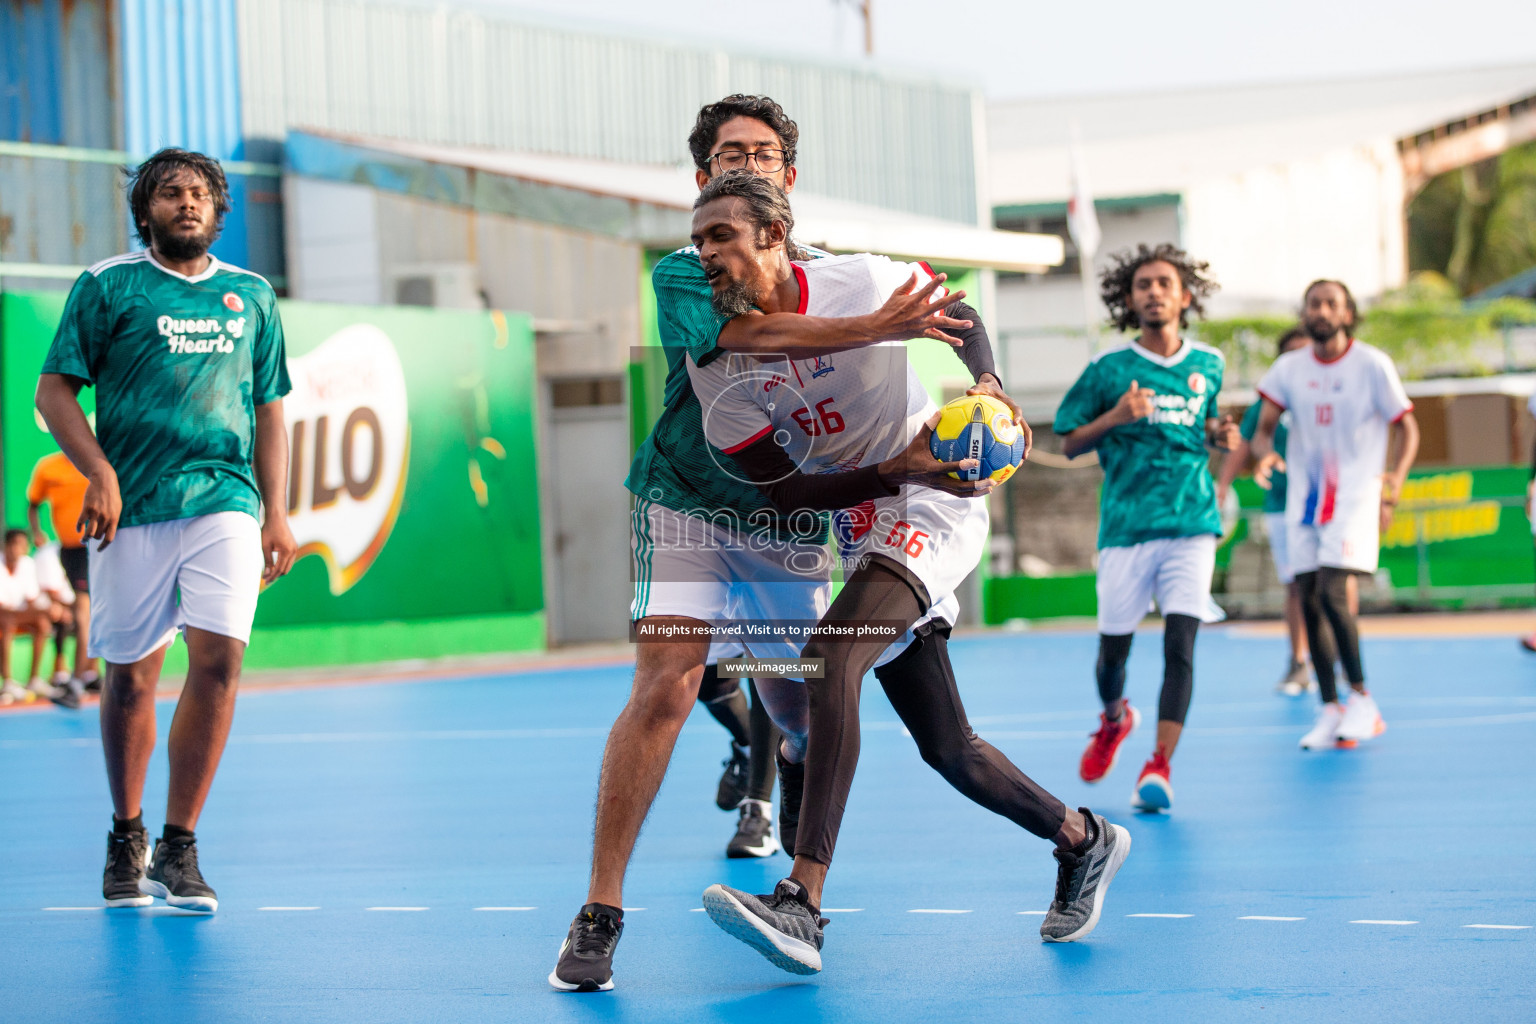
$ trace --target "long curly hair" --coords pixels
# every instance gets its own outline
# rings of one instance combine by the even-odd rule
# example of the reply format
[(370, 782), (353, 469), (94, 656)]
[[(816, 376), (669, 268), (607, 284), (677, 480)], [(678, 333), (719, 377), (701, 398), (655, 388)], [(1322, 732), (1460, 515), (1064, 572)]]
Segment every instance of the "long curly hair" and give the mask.
[(1190, 314), (1203, 317), (1205, 301), (1220, 288), (1217, 282), (1208, 275), (1209, 263), (1192, 259), (1186, 252), (1168, 243), (1150, 247), (1143, 243), (1132, 250), (1125, 250), (1111, 256), (1111, 264), (1100, 276), (1100, 296), (1109, 312), (1109, 319), (1116, 329), (1123, 332), (1139, 327), (1139, 319), (1130, 305), (1134, 275), (1139, 268), (1151, 262), (1166, 262), (1177, 269), (1184, 291), (1191, 296), (1191, 304), (1180, 312), (1180, 327), (1187, 327)]
[(159, 150), (135, 168), (128, 170), (126, 187), (136, 231), (145, 246), (153, 245), (148, 211), (155, 193), (162, 183), (182, 170), (189, 170), (201, 178), (212, 196), (215, 218), (215, 238), (222, 230), (226, 214), (232, 209), (227, 181), (219, 162), (201, 153), (168, 147)]

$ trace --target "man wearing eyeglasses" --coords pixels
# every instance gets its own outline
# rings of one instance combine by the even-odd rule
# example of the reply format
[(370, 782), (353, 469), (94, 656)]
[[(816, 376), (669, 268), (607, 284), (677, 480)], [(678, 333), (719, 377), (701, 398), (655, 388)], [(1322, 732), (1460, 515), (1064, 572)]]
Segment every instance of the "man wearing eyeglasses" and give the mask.
[[(632, 636), (639, 641), (633, 692), (609, 734), (600, 777), (588, 902), (574, 920), (549, 982), (560, 991), (596, 991), (612, 989), (612, 956), (622, 929), (622, 882), (629, 858), (700, 686), (719, 687), (714, 662), (736, 651), (710, 642), (708, 625), (724, 621), (815, 622), (828, 608), (825, 526), (820, 516), (784, 517), (741, 469), (712, 451), (703, 432), (703, 411), (688, 379), (687, 357), (704, 366), (723, 351), (812, 358), (888, 340), (927, 337), (955, 345), (983, 391), (1009, 403), (994, 373), (990, 346), (971, 309), (942, 288), (943, 274), (917, 288), (915, 277), (874, 313), (842, 319), (760, 311), (716, 302), (695, 248), (690, 246), (664, 257), (652, 271), (659, 334), (668, 359), (664, 410), (635, 457), (626, 485), (636, 497), (632, 523), (636, 594), (631, 610)], [(744, 170), (769, 179), (787, 193), (795, 188), (798, 127), (771, 98), (737, 94), (703, 107), (688, 140), (700, 189), (715, 175)], [(871, 468), (819, 478), (817, 499), (801, 507), (846, 508), (888, 491)], [(751, 644), (754, 657), (798, 658), (801, 643), (784, 640)], [(912, 463), (910, 481), (941, 475), (948, 466), (931, 459), (924, 450)], [(752, 758), (765, 758), (778, 743), (754, 737)], [(765, 813), (759, 793), (741, 819)], [(798, 806), (781, 809), (781, 822), (793, 822)]]

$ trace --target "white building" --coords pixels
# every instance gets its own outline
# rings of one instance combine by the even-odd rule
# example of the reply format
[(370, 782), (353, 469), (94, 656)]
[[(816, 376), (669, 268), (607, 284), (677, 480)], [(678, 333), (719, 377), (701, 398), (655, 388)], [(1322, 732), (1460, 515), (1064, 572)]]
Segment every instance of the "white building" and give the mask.
[[(1222, 287), (1209, 312), (1218, 317), (1293, 310), (1306, 283), (1321, 276), (1342, 279), (1364, 302), (1405, 283), (1407, 271), (1405, 208), (1429, 174), (1490, 155), (1535, 134), (1536, 63), (1509, 67), (1298, 84), (1252, 86), (1091, 97), (1000, 101), (988, 104), (989, 191), (998, 227), (1066, 234), (1066, 201), (1071, 192), (1071, 141), (1073, 128), (1104, 236), (1094, 266), (1101, 271), (1108, 254), (1138, 242), (1174, 242), (1210, 264)], [(997, 323), (1010, 345), (1014, 379), (1027, 375), (1036, 389), (1071, 381), (1087, 356), (1082, 334), (1087, 313), (1075, 252), (1065, 265), (1048, 274), (1005, 277), (999, 281)]]

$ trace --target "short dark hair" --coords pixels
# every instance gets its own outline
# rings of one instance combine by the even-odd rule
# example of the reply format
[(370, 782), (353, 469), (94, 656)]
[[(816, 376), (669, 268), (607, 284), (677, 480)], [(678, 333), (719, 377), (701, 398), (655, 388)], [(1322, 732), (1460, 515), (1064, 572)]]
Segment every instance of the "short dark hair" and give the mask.
[(1289, 343), (1299, 337), (1310, 343), (1312, 339), (1304, 327), (1298, 324), (1285, 331), (1278, 339), (1276, 349), (1277, 357), (1286, 353), (1286, 348)]
[(1174, 267), (1180, 275), (1182, 289), (1193, 297), (1190, 306), (1180, 311), (1180, 327), (1187, 327), (1189, 313), (1204, 316), (1204, 301), (1218, 289), (1219, 285), (1208, 276), (1209, 264), (1192, 258), (1182, 250), (1168, 243), (1150, 247), (1143, 243), (1132, 250), (1125, 250), (1112, 256), (1110, 265), (1101, 276), (1101, 298), (1109, 311), (1111, 323), (1121, 332), (1139, 327), (1139, 320), (1130, 304), (1134, 275), (1140, 267), (1153, 262), (1165, 262)]
[(181, 171), (188, 170), (200, 176), (212, 194), (216, 218), (216, 234), (222, 231), (225, 216), (231, 208), (227, 179), (219, 162), (199, 152), (167, 147), (156, 152), (137, 167), (127, 172), (127, 184), (130, 206), (136, 231), (141, 241), (148, 247), (153, 241), (148, 224), (148, 211), (155, 192), (164, 181)]
[(782, 222), (785, 226), (785, 247), (790, 260), (804, 259), (809, 256), (792, 238), (794, 217), (786, 194), (773, 181), (744, 170), (734, 170), (710, 179), (700, 192), (694, 204), (695, 211), (713, 200), (730, 197), (740, 198), (745, 202), (749, 218), (761, 237), (772, 224)]
[(711, 151), (716, 143), (720, 127), (735, 117), (747, 117), (763, 122), (778, 136), (784, 155), (786, 168), (795, 164), (799, 133), (797, 124), (787, 116), (780, 105), (769, 97), (760, 95), (732, 94), (715, 103), (708, 104), (701, 108), (688, 140), (690, 150), (697, 168), (708, 173)]
[(30, 537), (26, 530), (18, 528), (10, 528), (5, 531), (3, 545), (8, 546), (15, 537), (20, 537), (30, 543)]
[(1333, 279), (1317, 279), (1308, 284), (1303, 293), (1303, 310), (1305, 310), (1307, 298), (1312, 290), (1323, 285), (1333, 285), (1339, 288), (1344, 294), (1347, 308), (1351, 316), (1350, 326), (1351, 332), (1359, 324), (1359, 314), (1356, 301), (1348, 287), (1341, 281)]

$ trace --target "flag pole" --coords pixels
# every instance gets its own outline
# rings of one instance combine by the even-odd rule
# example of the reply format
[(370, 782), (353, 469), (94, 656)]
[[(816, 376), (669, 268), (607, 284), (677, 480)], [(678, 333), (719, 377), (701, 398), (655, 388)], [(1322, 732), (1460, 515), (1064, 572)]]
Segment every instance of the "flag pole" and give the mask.
[(1068, 231), (1078, 250), (1079, 266), (1085, 321), (1085, 328), (1090, 354), (1096, 354), (1098, 349), (1100, 320), (1094, 275), (1093, 258), (1099, 247), (1101, 234), (1091, 190), (1088, 183), (1081, 152), (1078, 126), (1074, 120), (1070, 127), (1070, 151), (1071, 195), (1068, 205)]

